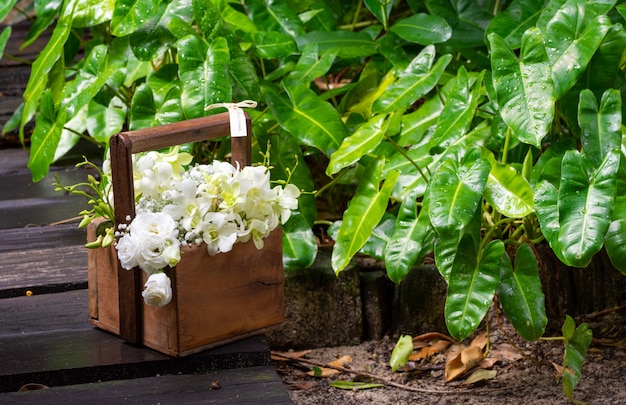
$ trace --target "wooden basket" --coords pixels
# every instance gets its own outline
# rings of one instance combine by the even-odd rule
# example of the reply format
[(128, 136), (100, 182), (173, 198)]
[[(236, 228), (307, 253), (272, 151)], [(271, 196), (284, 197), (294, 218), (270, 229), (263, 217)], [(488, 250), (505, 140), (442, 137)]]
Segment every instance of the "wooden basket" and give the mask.
[[(235, 244), (231, 252), (209, 256), (204, 246), (181, 248), (181, 259), (177, 266), (166, 271), (172, 282), (173, 297), (171, 302), (163, 307), (147, 306), (140, 295), (147, 277), (138, 267), (129, 271), (121, 269), (114, 246), (88, 250), (89, 313), (91, 325), (118, 335), (129, 343), (146, 346), (172, 356), (183, 356), (270, 330), (284, 321), (284, 279), (282, 259), (282, 235), (280, 229), (275, 229), (264, 241), (266, 246), (261, 250), (256, 249), (252, 241)], [(135, 153), (159, 149), (179, 144), (200, 141), (230, 134), (229, 112), (152, 128), (121, 133), (111, 138), (111, 163), (116, 223), (128, 223), (127, 216), (134, 218), (135, 213), (132, 165), (131, 156)], [(232, 161), (244, 166), (251, 164), (250, 137), (232, 137)], [(98, 223), (94, 221), (88, 226), (88, 241), (95, 240)], [(246, 114), (246, 125), (250, 134), (250, 120)]]

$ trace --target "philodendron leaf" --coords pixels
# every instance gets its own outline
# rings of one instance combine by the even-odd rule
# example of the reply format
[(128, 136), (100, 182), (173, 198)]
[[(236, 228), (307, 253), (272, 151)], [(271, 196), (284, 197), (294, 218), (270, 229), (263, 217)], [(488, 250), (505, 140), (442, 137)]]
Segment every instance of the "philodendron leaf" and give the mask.
[(565, 263), (566, 261), (562, 254), (562, 250), (558, 235), (560, 229), (558, 203), (558, 189), (550, 182), (543, 180), (536, 186), (534, 194), (534, 203), (536, 214), (540, 224), (542, 233), (552, 249), (560, 260)]
[(620, 161), (620, 153), (614, 150), (608, 153), (600, 166), (594, 170), (589, 161), (584, 158), (578, 151), (567, 151), (564, 156), (561, 169), (562, 179), (558, 199), (559, 218), (560, 226), (558, 238), (562, 249), (562, 253), (568, 265), (576, 267), (585, 267), (590, 263), (592, 256), (602, 248), (604, 235), (610, 225), (616, 192), (616, 175)]
[(246, 3), (246, 10), (257, 27), (262, 27), (266, 31), (275, 31), (287, 34), (295, 38), (304, 34), (304, 27), (302, 22), (292, 8), (289, 1), (274, 1), (270, 2), (263, 0), (248, 0)]
[(452, 145), (466, 134), (475, 115), (484, 75), (484, 70), (479, 76), (474, 86), (474, 90), (470, 93), (470, 83), (466, 69), (462, 66), (457, 73), (455, 84), (447, 99), (436, 125), (435, 131), (430, 141), (431, 152), (436, 154), (441, 153), (446, 149)]
[(391, 280), (396, 283), (400, 283), (416, 263), (419, 257), (425, 255), (425, 248), (432, 246), (434, 241), (434, 232), (430, 224), (428, 213), (428, 198), (424, 199), (418, 215), (417, 210), (417, 204), (415, 200), (411, 195), (407, 195), (403, 201), (398, 212), (394, 232), (389, 242), (386, 247), (384, 256), (385, 266), (388, 275)]
[(554, 114), (554, 86), (550, 74), (550, 66), (543, 42), (541, 31), (533, 27), (523, 34), (519, 61), (503, 39), (497, 34), (493, 33), (488, 36), (491, 49), (491, 60), (493, 75), (493, 84), (496, 91), (501, 116), (504, 121), (512, 130), (518, 140), (539, 148), (542, 140), (551, 125)]
[(257, 31), (252, 34), (254, 45), (255, 54), (260, 57), (266, 59), (273, 59), (288, 56), (297, 52), (297, 46), (292, 36), (282, 33), (274, 31)]
[(116, 0), (83, 0), (78, 3), (73, 15), (73, 27), (79, 28), (88, 27), (92, 27), (109, 21), (112, 17)]
[(544, 33), (544, 40), (547, 45), (546, 49), (551, 65), (551, 74), (555, 89), (555, 96), (558, 100), (573, 86), (588, 64), (612, 24), (607, 16), (601, 15), (595, 18), (585, 29), (581, 31), (581, 22), (584, 18), (585, 6), (579, 7), (578, 2), (569, 1), (562, 6), (547, 24)]
[(512, 218), (525, 217), (534, 211), (533, 192), (528, 182), (514, 167), (497, 162), (491, 153), (488, 153), (488, 160), (490, 161), (491, 167), (486, 185), (484, 191), (484, 197), (497, 211), (506, 216)]
[(111, 136), (122, 131), (127, 114), (125, 105), (117, 98), (113, 98), (107, 107), (104, 106), (92, 100), (88, 106), (88, 112), (86, 120), (87, 128), (88, 133), (93, 139), (102, 144), (106, 144)]
[(276, 119), (281, 126), (299, 139), (303, 144), (316, 147), (330, 157), (337, 150), (348, 133), (346, 128), (337, 110), (329, 103), (322, 100), (311, 90), (302, 84), (291, 81), (284, 84), (290, 99), (287, 99), (279, 94), (273, 86), (267, 85), (262, 86), (262, 90)]
[(11, 26), (9, 26), (4, 29), (0, 35), (0, 57), (2, 57), (7, 42), (11, 34), (12, 30)]
[(503, 309), (519, 334), (528, 341), (534, 341), (543, 335), (548, 321), (545, 310), (545, 300), (539, 275), (537, 260), (531, 247), (523, 243), (516, 252), (514, 269), (507, 254), (503, 255), (502, 264), (500, 268), (500, 284), (497, 289)]
[(156, 14), (158, 10), (158, 0), (116, 0), (111, 21), (111, 33), (116, 36), (123, 36), (128, 35), (140, 28)]
[(499, 13), (490, 21), (486, 31), (486, 36), (493, 32), (501, 36), (511, 49), (518, 49), (521, 43), (521, 38), (525, 30), (533, 26), (542, 12), (545, 0), (513, 0), (505, 10)]
[(31, 73), (23, 95), (24, 99), (24, 103), (19, 132), (20, 140), (24, 141), (24, 128), (26, 124), (33, 116), (36, 112), (39, 100), (47, 85), (48, 73), (63, 54), (63, 47), (71, 31), (72, 20), (74, 8), (78, 2), (78, 0), (68, 2), (57, 23), (46, 45), (32, 65)]
[(365, 0), (364, 2), (366, 6), (370, 11), (383, 26), (386, 31), (388, 27), (389, 18), (394, 2), (393, 0)]
[(4, 3), (5, 4), (0, 5), (0, 23), (7, 16), (17, 2), (17, 0), (9, 0)]
[(386, 114), (381, 114), (373, 117), (367, 122), (359, 126), (353, 134), (344, 138), (340, 148), (332, 154), (326, 170), (327, 175), (332, 176), (342, 169), (355, 163), (365, 154), (369, 153), (377, 147), (383, 139), (389, 125), (389, 121)]
[(378, 44), (364, 31), (355, 32), (342, 30), (328, 32), (322, 31), (314, 31), (301, 35), (295, 37), (299, 49), (303, 49), (307, 44), (316, 43), (319, 47), (320, 52), (332, 49), (336, 51), (338, 56), (342, 58), (357, 58), (369, 56), (377, 52), (378, 48)]
[(372, 109), (373, 113), (387, 113), (406, 108), (430, 91), (437, 83), (445, 69), (452, 59), (451, 55), (443, 55), (432, 65), (436, 54), (434, 46), (431, 45), (424, 48), (411, 62), (408, 67), (403, 70), (396, 73), (397, 80), (386, 88), (379, 98), (374, 103)]
[(564, 394), (571, 400), (573, 399), (573, 391), (577, 384), (581, 376), (582, 368), (583, 363), (592, 340), (592, 332), (588, 327), (588, 325), (583, 323), (576, 327), (573, 319), (568, 314), (562, 328), (565, 346), (565, 352), (563, 362), (562, 382)]
[(311, 227), (304, 216), (298, 211), (293, 211), (288, 221), (282, 226), (283, 234), (283, 262), (286, 270), (309, 268), (313, 263), (317, 253), (317, 244)]
[(444, 42), (450, 38), (452, 30), (444, 18), (436, 15), (431, 15), (422, 13), (418, 13), (406, 18), (401, 19), (397, 21), (388, 29), (407, 41), (418, 43), (422, 45), (429, 45)]
[(28, 166), (32, 174), (33, 181), (39, 181), (48, 173), (49, 167), (54, 158), (55, 152), (61, 136), (63, 125), (66, 121), (65, 116), (66, 113), (64, 109), (57, 113), (54, 108), (54, 103), (50, 91), (48, 90), (42, 95), (39, 115), (37, 115), (35, 129), (31, 137), (30, 156)]
[(407, 362), (413, 350), (413, 343), (411, 335), (402, 335), (398, 340), (393, 350), (390, 359), (390, 365), (392, 369), (392, 372), (395, 372)]
[(624, 274), (626, 274), (626, 161), (621, 159), (616, 184), (617, 182), (615, 205), (614, 205), (612, 221), (604, 238), (604, 242), (607, 253), (613, 265)]
[(201, 38), (194, 35), (188, 35), (177, 42), (179, 62), (179, 68), (182, 87), (181, 102), (186, 119), (200, 117), (205, 115), (204, 107), (220, 102), (230, 102), (232, 98), (232, 91), (228, 73), (228, 68), (230, 60), (229, 48), (226, 39), (222, 37), (214, 38), (208, 48)]
[(317, 43), (306, 44), (296, 65), (294, 70), (290, 73), (290, 77), (301, 82), (310, 82), (317, 78), (325, 75), (332, 65), (336, 57), (336, 51), (332, 50), (328, 50), (319, 54)]
[(460, 165), (456, 160), (450, 159), (444, 161), (430, 179), (429, 194), (430, 201), (429, 208), (429, 214), (430, 220), (437, 233), (444, 235), (453, 234), (459, 231), (469, 223), (482, 200), (483, 191), (490, 169), (490, 165), (488, 161), (479, 157), (473, 160), (463, 161)]
[(476, 259), (474, 242), (471, 236), (466, 234), (461, 239), (449, 279), (448, 291), (445, 306), (445, 313), (446, 323), (449, 331), (454, 338), (461, 341), (468, 337), (478, 326), (488, 311), (499, 283), (499, 271), (501, 258), (504, 253), (504, 243), (500, 240), (494, 240), (485, 247), (480, 254), (480, 260)]
[(622, 121), (621, 106), (621, 96), (618, 90), (610, 89), (606, 90), (603, 95), (598, 109), (596, 97), (591, 90), (585, 89), (580, 94), (578, 117), (579, 124), (582, 131), (581, 139), (583, 152), (594, 164), (599, 165), (609, 151), (620, 148), (622, 138), (621, 125)]
[(382, 187), (380, 187), (381, 175), (384, 165), (384, 157), (381, 157), (370, 164), (355, 193), (348, 208), (344, 213), (343, 218), (332, 253), (331, 262), (332, 267), (336, 273), (342, 271), (349, 263), (352, 258), (361, 248), (369, 238), (373, 230), (385, 213), (391, 193), (399, 174), (398, 172), (392, 172), (386, 178)]

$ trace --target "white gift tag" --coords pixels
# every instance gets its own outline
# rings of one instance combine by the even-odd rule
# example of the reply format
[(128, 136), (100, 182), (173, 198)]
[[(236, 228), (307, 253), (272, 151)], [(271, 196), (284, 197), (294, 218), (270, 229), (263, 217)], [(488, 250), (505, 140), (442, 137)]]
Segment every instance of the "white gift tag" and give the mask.
[(248, 135), (247, 130), (246, 120), (244, 112), (240, 107), (251, 108), (256, 108), (257, 103), (254, 101), (247, 100), (237, 103), (218, 103), (205, 107), (205, 110), (222, 107), (228, 109), (229, 113), (231, 137), (245, 137)]

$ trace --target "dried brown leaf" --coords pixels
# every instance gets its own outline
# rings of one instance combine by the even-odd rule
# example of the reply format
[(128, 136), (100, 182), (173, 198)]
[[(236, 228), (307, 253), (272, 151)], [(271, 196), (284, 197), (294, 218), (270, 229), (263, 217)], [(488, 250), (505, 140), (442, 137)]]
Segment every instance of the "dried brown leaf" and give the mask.
[(485, 348), (488, 341), (487, 333), (485, 332), (476, 336), (472, 341), (470, 345), (471, 347), (475, 346), (480, 348), (481, 350)]
[(478, 369), (471, 373), (468, 378), (464, 380), (463, 384), (468, 385), (476, 383), (482, 381), (494, 379), (497, 375), (497, 371), (493, 370)]
[(498, 347), (490, 350), (490, 354), (494, 357), (497, 357), (504, 360), (512, 362), (522, 359), (523, 357), (522, 353), (517, 349), (513, 346), (508, 344), (499, 344)]
[(452, 358), (446, 359), (445, 374), (446, 381), (451, 381), (465, 374), (479, 364), (483, 357), (483, 353), (481, 348), (477, 346), (471, 346), (468, 348), (464, 348), (459, 352), (449, 350), (448, 355), (452, 354)]
[(349, 355), (345, 355), (335, 360), (328, 363), (326, 364), (330, 367), (345, 367), (345, 365), (352, 362), (353, 360), (351, 356)]
[(310, 376), (324, 378), (333, 377), (340, 373), (338, 370), (324, 367), (315, 367), (314, 369), (306, 373), (306, 374)]
[(446, 340), (452, 343), (455, 341), (453, 338), (447, 335), (437, 332), (429, 332), (412, 338), (413, 342), (422, 341), (423, 341)]
[(427, 358), (435, 354), (440, 353), (446, 350), (450, 346), (451, 342), (444, 340), (438, 340), (429, 345), (424, 347), (418, 352), (412, 354), (408, 360), (415, 361)]

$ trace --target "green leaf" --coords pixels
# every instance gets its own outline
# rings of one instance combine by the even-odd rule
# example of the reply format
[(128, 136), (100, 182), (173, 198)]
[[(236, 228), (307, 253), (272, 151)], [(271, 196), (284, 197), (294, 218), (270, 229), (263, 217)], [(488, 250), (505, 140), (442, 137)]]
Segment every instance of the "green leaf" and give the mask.
[(365, 0), (364, 2), (366, 6), (375, 17), (383, 26), (384, 29), (387, 30), (389, 21), (389, 18), (394, 4), (394, 0)]
[(620, 165), (616, 180), (616, 195), (612, 219), (611, 223), (604, 238), (604, 244), (608, 255), (613, 266), (626, 275), (626, 159), (621, 158)]
[(488, 152), (487, 157), (491, 165), (491, 169), (488, 178), (484, 191), (484, 197), (489, 204), (502, 214), (508, 217), (514, 218), (527, 216), (534, 211), (533, 192), (527, 180), (510, 165), (501, 164), (495, 160), (492, 153)]
[(486, 36), (494, 32), (504, 39), (509, 48), (516, 49), (520, 47), (522, 35), (527, 29), (532, 27), (538, 19), (543, 9), (544, 0), (513, 0), (504, 11), (497, 14), (489, 23), (486, 30)]
[(76, 6), (73, 17), (73, 27), (83, 28), (84, 27), (91, 27), (108, 22), (112, 18), (115, 5), (115, 0), (81, 0)]
[(165, 3), (161, 3), (157, 13), (141, 27), (135, 31), (130, 36), (130, 45), (134, 54), (139, 60), (148, 61), (161, 57), (168, 48), (175, 40), (174, 35), (168, 30), (167, 25), (176, 14), (172, 13), (171, 10), (176, 10), (174, 6), (182, 2), (176, 1), (169, 4)]
[(470, 221), (481, 203), (484, 186), (487, 181), (490, 168), (489, 162), (481, 158), (468, 159), (460, 164), (452, 159), (445, 160), (433, 174), (429, 186), (429, 214), (430, 220), (437, 233), (444, 235), (454, 234), (464, 228)]
[(480, 74), (474, 87), (474, 91), (470, 94), (470, 85), (465, 67), (461, 66), (458, 71), (454, 86), (447, 98), (446, 102), (437, 122), (434, 133), (429, 143), (432, 153), (441, 153), (451, 145), (463, 137), (469, 129), (477, 108), (478, 100), (480, 96), (481, 86), (484, 75), (484, 71)]
[(330, 50), (320, 53), (319, 54), (317, 44), (308, 44), (303, 50), (294, 70), (290, 73), (290, 77), (301, 82), (311, 82), (315, 79), (323, 76), (327, 73), (334, 62), (337, 54), (335, 50)]
[(343, 218), (332, 253), (331, 261), (332, 267), (336, 273), (342, 271), (349, 263), (352, 258), (362, 247), (370, 236), (373, 230), (385, 213), (391, 192), (398, 177), (398, 172), (393, 172), (388, 175), (382, 187), (378, 186), (381, 180), (381, 172), (384, 166), (384, 157), (381, 157), (370, 164), (355, 193), (348, 208), (343, 214)]
[(459, 245), (450, 276), (448, 290), (445, 305), (445, 313), (446, 323), (449, 331), (454, 338), (461, 341), (468, 337), (478, 326), (488, 311), (499, 283), (499, 271), (501, 258), (504, 253), (504, 243), (500, 240), (493, 240), (482, 250), (479, 261), (476, 257), (474, 241), (470, 235), (464, 235)]
[(430, 224), (428, 213), (428, 198), (424, 199), (418, 215), (417, 210), (417, 204), (415, 200), (412, 196), (408, 196), (403, 200), (398, 212), (394, 232), (389, 242), (386, 247), (384, 256), (385, 266), (388, 275), (391, 280), (396, 283), (400, 283), (416, 263), (419, 257), (423, 257), (427, 253), (425, 250), (433, 245), (434, 241), (434, 232)]
[(116, 36), (123, 36), (128, 35), (142, 27), (144, 24), (155, 16), (158, 10), (158, 0), (116, 0), (110, 26), (112, 34)]
[(378, 260), (384, 260), (384, 254), (386, 247), (389, 242), (395, 227), (396, 217), (386, 211), (377, 225), (373, 228), (370, 236), (359, 251), (359, 253), (363, 254)]
[(4, 4), (0, 5), (0, 21), (1, 23), (4, 19), (9, 13), (13, 8), (17, 2), (17, 0), (9, 0), (4, 3)]
[(547, 45), (546, 49), (551, 65), (551, 73), (555, 88), (555, 96), (558, 100), (573, 86), (588, 64), (610, 27), (610, 19), (606, 16), (598, 16), (581, 32), (581, 21), (584, 17), (585, 7), (579, 7), (574, 1), (570, 1), (557, 11), (553, 18), (547, 23), (544, 38)]
[(329, 382), (329, 386), (340, 389), (349, 390), (362, 390), (376, 388), (384, 387), (384, 384), (374, 383), (357, 382), (351, 381), (337, 380), (330, 383)]
[(423, 45), (429, 45), (444, 42), (450, 38), (452, 31), (445, 19), (436, 15), (431, 15), (422, 13), (418, 13), (406, 18), (401, 19), (395, 22), (389, 30), (393, 32), (405, 40)]
[(520, 62), (501, 37), (493, 33), (489, 35), (493, 81), (502, 118), (511, 129), (518, 140), (539, 148), (542, 140), (551, 125), (554, 114), (554, 86), (550, 74), (550, 67), (540, 31), (535, 28), (526, 31), (522, 37), (521, 54)]
[(353, 134), (344, 138), (342, 143), (338, 150), (331, 155), (326, 171), (327, 175), (332, 176), (342, 169), (356, 163), (364, 155), (374, 150), (380, 143), (383, 139), (389, 125), (389, 120), (387, 120), (387, 115), (376, 115), (367, 122), (359, 126)]
[(330, 32), (316, 31), (311, 32), (295, 37), (299, 49), (303, 49), (307, 44), (314, 43), (318, 45), (320, 52), (332, 49), (336, 51), (339, 58), (357, 58), (369, 56), (377, 52), (378, 44), (364, 31), (356, 32), (339, 30)]
[(576, 151), (567, 151), (563, 159), (561, 172), (562, 176), (558, 199), (560, 229), (558, 238), (562, 248), (562, 253), (568, 265), (576, 267), (585, 267), (590, 263), (592, 256), (602, 248), (604, 235), (609, 227), (616, 193), (616, 182), (615, 177), (620, 161), (620, 154), (615, 151), (608, 152), (600, 167), (594, 170), (589, 161)]
[(226, 39), (222, 37), (214, 38), (209, 47), (199, 38), (191, 34), (177, 42), (180, 76), (182, 85), (181, 102), (186, 119), (200, 117), (205, 115), (204, 107), (220, 102), (231, 102), (232, 98), (228, 69), (230, 58), (229, 48)]
[(246, 5), (247, 11), (256, 26), (261, 27), (266, 31), (275, 31), (284, 33), (295, 38), (304, 34), (304, 27), (297, 15), (291, 7), (289, 2), (285, 0), (275, 0), (271, 1), (263, 0), (247, 0)]
[(289, 99), (284, 98), (276, 92), (275, 88), (270, 85), (263, 85), (262, 90), (269, 106), (276, 119), (281, 126), (299, 139), (301, 143), (317, 148), (329, 156), (337, 150), (348, 133), (337, 110), (330, 104), (324, 101), (305, 85), (288, 80), (285, 84), (285, 89), (289, 95)]
[(297, 47), (295, 42), (291, 36), (283, 33), (272, 31), (256, 31), (252, 36), (255, 48), (255, 54), (260, 57), (266, 59), (270, 59), (279, 58), (291, 55), (297, 53)]
[(30, 76), (24, 92), (24, 103), (23, 112), (20, 125), (20, 140), (24, 141), (24, 128), (34, 115), (38, 105), (40, 97), (43, 93), (47, 83), (48, 74), (52, 68), (63, 55), (63, 47), (69, 36), (71, 29), (73, 10), (78, 1), (75, 0), (68, 3), (57, 23), (46, 45), (34, 62), (32, 67)]
[(443, 109), (443, 104), (439, 96), (435, 96), (426, 100), (416, 111), (403, 115), (402, 122), (402, 127), (400, 137), (397, 142), (400, 146), (404, 146), (418, 144), (422, 139), (429, 129), (433, 128)]
[[(107, 49), (106, 45), (102, 44), (94, 47), (85, 58), (84, 65), (77, 73), (75, 78), (64, 86), (59, 109), (66, 109), (66, 119), (68, 120), (75, 116), (78, 111), (90, 102), (113, 74), (115, 69), (106, 67), (107, 53)], [(65, 124), (62, 121), (61, 125)]]
[(12, 30), (11, 26), (7, 26), (0, 34), (0, 58), (1, 58), (4, 52), (5, 47), (11, 34)]
[(398, 340), (392, 351), (390, 359), (390, 365), (393, 373), (401, 367), (407, 362), (409, 358), (413, 351), (413, 343), (411, 335), (401, 335)]
[(283, 232), (283, 263), (286, 270), (302, 269), (310, 267), (314, 262), (318, 249), (315, 237), (310, 225), (302, 214), (298, 211), (292, 211), (290, 219), (282, 226)]
[(487, 2), (455, 1), (427, 0), (426, 5), (431, 14), (440, 16), (444, 18), (452, 29), (452, 34), (446, 45), (460, 49), (466, 49), (484, 46), (484, 28), (493, 17), (493, 10), (489, 6)]
[(622, 137), (621, 127), (622, 119), (621, 109), (622, 105), (620, 91), (611, 89), (606, 90), (602, 97), (599, 109), (596, 98), (591, 90), (585, 89), (580, 93), (580, 97), (578, 119), (582, 132), (581, 140), (582, 144), (582, 149), (585, 154), (594, 164), (599, 165), (610, 151), (616, 149), (620, 148)]
[(573, 391), (577, 384), (581, 376), (583, 363), (592, 340), (592, 332), (587, 325), (583, 323), (574, 329), (575, 324), (571, 317), (567, 314), (563, 329), (563, 334), (565, 341), (565, 352), (563, 362), (562, 382), (564, 394), (571, 400), (573, 400)]
[(519, 334), (528, 341), (534, 341), (543, 335), (548, 321), (545, 309), (545, 300), (539, 275), (537, 260), (531, 247), (527, 244), (523, 244), (516, 250), (514, 270), (507, 254), (503, 254), (502, 263), (500, 270), (500, 284), (497, 289), (503, 309)]
[(379, 98), (374, 103), (372, 109), (373, 113), (387, 113), (406, 108), (430, 91), (437, 83), (443, 72), (451, 59), (451, 55), (445, 55), (438, 59), (433, 67), (433, 63), (435, 56), (435, 49), (432, 45), (424, 48), (411, 62), (407, 68), (402, 71), (396, 72), (397, 80), (386, 88)]
[(126, 107), (119, 99), (115, 98), (106, 107), (92, 100), (88, 106), (87, 123), (87, 129), (91, 137), (98, 142), (102, 144), (106, 144), (111, 136), (121, 132), (126, 118)]
[(39, 114), (37, 115), (35, 129), (31, 137), (30, 156), (28, 166), (32, 174), (33, 181), (39, 181), (48, 173), (49, 167), (54, 158), (56, 148), (59, 142), (65, 121), (65, 110), (59, 111), (58, 116), (54, 108), (54, 103), (50, 91), (46, 90), (42, 96), (40, 110)]
[(180, 89), (176, 86), (170, 88), (168, 93), (161, 100), (157, 100), (150, 86), (144, 84), (139, 86), (135, 92), (131, 103), (130, 120), (130, 129), (133, 130), (152, 127), (180, 121), (184, 119), (180, 106), (181, 94)]
[(560, 229), (558, 202), (558, 189), (550, 182), (543, 180), (535, 187), (534, 200), (535, 211), (541, 227), (541, 231), (552, 249), (562, 263), (567, 263), (562, 253), (562, 248), (558, 237)]

